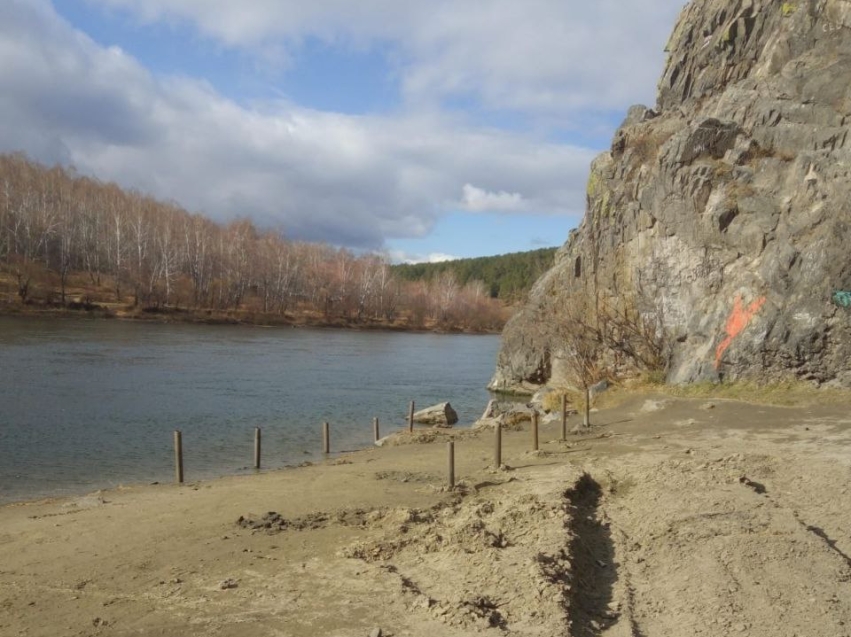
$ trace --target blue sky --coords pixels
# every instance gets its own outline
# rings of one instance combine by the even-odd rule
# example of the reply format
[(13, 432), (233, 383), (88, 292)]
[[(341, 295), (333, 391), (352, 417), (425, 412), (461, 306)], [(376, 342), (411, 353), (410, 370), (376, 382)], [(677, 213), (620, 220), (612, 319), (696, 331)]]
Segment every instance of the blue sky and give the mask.
[(436, 0), (426, 3), (403, 0), (253, 0), (5, 0), (0, 6), (0, 152), (21, 151), (42, 162), (74, 165), (79, 172), (142, 190), (223, 221), (245, 215), (297, 239), (324, 241), (358, 250), (386, 252), (398, 260), (487, 255), (560, 245), (583, 215), (585, 183), (591, 158), (605, 149), (630, 103), (654, 103), (655, 84), (664, 63), (663, 47), (682, 4), (681, 0), (599, 0), (593, 3), (550, 0)]

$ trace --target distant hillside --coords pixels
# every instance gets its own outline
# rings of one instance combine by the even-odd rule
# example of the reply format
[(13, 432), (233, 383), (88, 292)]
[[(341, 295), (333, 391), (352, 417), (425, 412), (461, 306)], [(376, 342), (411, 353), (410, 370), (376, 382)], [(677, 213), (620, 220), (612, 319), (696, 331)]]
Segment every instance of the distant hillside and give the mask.
[(445, 272), (451, 272), (462, 286), (477, 280), (484, 283), (490, 296), (509, 302), (516, 300), (526, 294), (537, 279), (553, 265), (556, 248), (545, 248), (532, 251), (512, 253), (494, 256), (455, 260), (438, 263), (406, 264), (393, 266), (393, 271), (400, 279), (411, 281), (430, 281)]

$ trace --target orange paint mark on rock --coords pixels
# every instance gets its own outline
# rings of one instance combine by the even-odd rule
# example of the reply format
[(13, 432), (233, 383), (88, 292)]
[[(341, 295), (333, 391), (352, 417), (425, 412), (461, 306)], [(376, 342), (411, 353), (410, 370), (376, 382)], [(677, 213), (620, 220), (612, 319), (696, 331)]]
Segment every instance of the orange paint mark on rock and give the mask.
[(735, 300), (733, 309), (726, 323), (726, 337), (719, 345), (716, 350), (715, 368), (719, 369), (722, 357), (735, 338), (739, 336), (746, 328), (765, 303), (767, 299), (763, 296), (753, 302), (746, 308), (743, 307), (741, 294)]

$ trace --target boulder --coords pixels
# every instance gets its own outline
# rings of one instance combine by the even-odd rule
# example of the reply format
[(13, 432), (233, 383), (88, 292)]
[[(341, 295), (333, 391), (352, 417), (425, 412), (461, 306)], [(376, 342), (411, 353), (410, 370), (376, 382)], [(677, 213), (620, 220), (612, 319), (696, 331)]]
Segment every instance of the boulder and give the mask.
[(499, 401), (495, 399), (491, 399), (481, 417), (481, 419), (495, 418), (519, 408), (524, 408), (529, 405), (515, 401)]
[(534, 409), (531, 406), (522, 404), (514, 404), (511, 408), (500, 415), (501, 422), (506, 426), (511, 426), (520, 425), (526, 422), (531, 422)]
[(519, 431), (523, 429), (525, 425), (531, 422), (532, 416), (532, 409), (522, 405), (514, 405), (512, 408), (499, 414), (481, 418), (472, 427), (473, 431), (492, 430), (498, 426), (504, 430)]
[(449, 402), (444, 402), (418, 411), (414, 413), (414, 421), (421, 424), (427, 424), (438, 427), (450, 427), (459, 421), (457, 414)]
[(498, 426), (502, 425), (502, 421), (501, 417), (484, 417), (475, 422), (472, 428), (475, 431), (493, 429)]
[(485, 410), (482, 415), (480, 420), (484, 420), (488, 419), (493, 418), (498, 415), (497, 406), (497, 402), (495, 399), (491, 399), (488, 403)]
[(610, 387), (608, 381), (605, 379), (593, 385), (589, 389), (590, 397), (593, 399), (599, 395), (607, 391)]
[(544, 387), (536, 392), (532, 397), (530, 402), (538, 411), (545, 412), (549, 411), (545, 407), (545, 402), (548, 396), (556, 391), (554, 388), (548, 387)]

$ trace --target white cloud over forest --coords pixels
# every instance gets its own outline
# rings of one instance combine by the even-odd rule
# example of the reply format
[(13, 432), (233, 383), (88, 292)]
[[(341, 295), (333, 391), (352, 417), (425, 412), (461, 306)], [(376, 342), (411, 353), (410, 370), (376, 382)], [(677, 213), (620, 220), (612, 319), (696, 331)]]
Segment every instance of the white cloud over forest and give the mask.
[(525, 211), (578, 216), (583, 211), (585, 178), (595, 150), (549, 139), (538, 131), (482, 126), (444, 110), (440, 100), (470, 93), (489, 108), (517, 109), (533, 120), (543, 122), (562, 112), (567, 119), (592, 106), (618, 109), (649, 94), (661, 60), (658, 54), (670, 25), (671, 1), (574, 3), (534, 0), (528, 3), (373, 0), (357, 3), (340, 0), (227, 2), (219, 0), (91, 0), (90, 4), (128, 12), (141, 23), (179, 21), (206, 37), (256, 56), (297, 48), (302, 38), (314, 37), (352, 47), (367, 47), (375, 41), (392, 41), (407, 61), (401, 71), (404, 106), (391, 114), (359, 115), (318, 111), (280, 100), (245, 105), (228, 98), (202, 78), (156, 75), (118, 47), (102, 46), (61, 18), (47, 0), (7, 0), (0, 5), (0, 152), (22, 150), (41, 162), (71, 164), (84, 172), (168, 199), (221, 220), (240, 214), (300, 238), (375, 249), (389, 239), (426, 235), (439, 217), (455, 207), (480, 212)]

